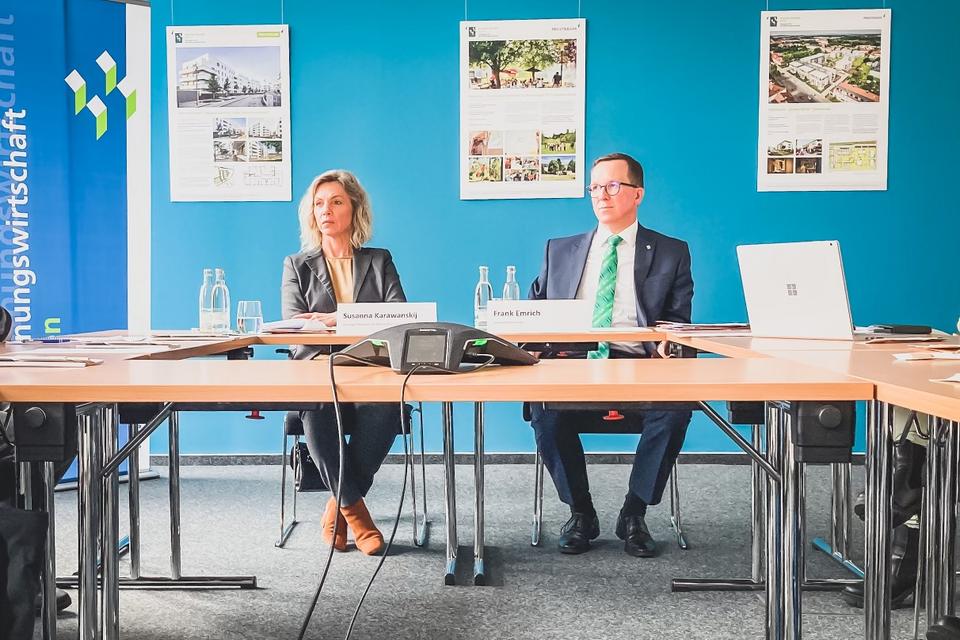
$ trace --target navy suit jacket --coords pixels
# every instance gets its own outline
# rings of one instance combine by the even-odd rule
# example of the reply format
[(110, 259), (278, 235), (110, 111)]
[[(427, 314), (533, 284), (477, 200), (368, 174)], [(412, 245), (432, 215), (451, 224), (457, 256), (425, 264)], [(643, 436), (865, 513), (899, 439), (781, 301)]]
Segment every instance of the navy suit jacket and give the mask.
[[(685, 242), (638, 226), (634, 267), (638, 326), (652, 326), (658, 321), (690, 323), (693, 293), (693, 284), (689, 248)], [(532, 284), (528, 295), (529, 299), (575, 299), (584, 272), (588, 254), (596, 228), (588, 233), (548, 240), (541, 272)]]

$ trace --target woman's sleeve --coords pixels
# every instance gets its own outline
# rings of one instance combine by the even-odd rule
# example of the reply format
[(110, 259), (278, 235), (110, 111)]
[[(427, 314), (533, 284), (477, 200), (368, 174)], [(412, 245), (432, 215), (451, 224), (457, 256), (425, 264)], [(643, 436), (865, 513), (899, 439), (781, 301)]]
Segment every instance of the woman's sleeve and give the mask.
[(281, 291), (281, 306), (283, 319), (288, 319), (298, 314), (309, 312), (303, 293), (300, 282), (299, 274), (294, 266), (292, 256), (287, 256), (284, 262), (283, 275)]

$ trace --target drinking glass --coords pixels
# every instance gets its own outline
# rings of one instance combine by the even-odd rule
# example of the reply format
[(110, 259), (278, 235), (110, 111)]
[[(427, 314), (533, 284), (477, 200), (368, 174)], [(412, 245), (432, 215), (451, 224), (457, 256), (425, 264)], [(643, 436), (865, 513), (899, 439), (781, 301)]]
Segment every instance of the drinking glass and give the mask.
[(263, 320), (261, 308), (261, 304), (259, 300), (242, 300), (238, 302), (237, 317), (237, 329), (240, 334), (256, 334), (262, 332)]

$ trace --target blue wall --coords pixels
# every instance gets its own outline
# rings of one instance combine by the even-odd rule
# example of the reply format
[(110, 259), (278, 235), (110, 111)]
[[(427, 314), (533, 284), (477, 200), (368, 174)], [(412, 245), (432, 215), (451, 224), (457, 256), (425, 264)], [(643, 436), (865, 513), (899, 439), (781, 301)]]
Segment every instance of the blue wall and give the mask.
[[(464, 19), (464, 4), (454, 1), (331, 3), (248, 0), (173, 1), (152, 6), (153, 194), (153, 327), (196, 326), (196, 298), (203, 266), (224, 266), (234, 299), (262, 299), (267, 317), (278, 318), (281, 259), (299, 248), (295, 203), (312, 176), (339, 166), (356, 172), (373, 197), (376, 245), (391, 248), (410, 300), (437, 300), (441, 319), (469, 323), (477, 264), (488, 264), (499, 288), (506, 264), (516, 264), (522, 283), (535, 277), (546, 238), (584, 231), (596, 223), (587, 199), (460, 202), (458, 198), (458, 22)], [(884, 321), (919, 322), (951, 330), (960, 311), (960, 287), (951, 272), (960, 223), (953, 193), (953, 153), (960, 145), (956, 113), (960, 89), (945, 72), (953, 55), (952, 38), (930, 24), (960, 24), (960, 4), (952, 1), (887, 1), (893, 17), (888, 190), (884, 192), (757, 193), (756, 165), (759, 14), (760, 10), (876, 8), (879, 2), (797, 0), (793, 2), (690, 0), (684, 3), (603, 1), (499, 1), (469, 2), (467, 19), (577, 18), (578, 4), (587, 23), (586, 159), (619, 149), (637, 156), (646, 168), (646, 197), (640, 211), (641, 224), (690, 242), (696, 286), (695, 321), (745, 320), (734, 247), (741, 243), (825, 239), (841, 241), (855, 322), (862, 324)], [(165, 27), (172, 24), (280, 23), (282, 8), (291, 32), (293, 203), (171, 203), (169, 197)], [(270, 452), (278, 449), (280, 416), (257, 424), (232, 415), (183, 419), (184, 452)], [(532, 451), (533, 439), (515, 404), (488, 408), (487, 451)], [(725, 438), (703, 420), (688, 432), (686, 451), (732, 450)], [(458, 450), (472, 448), (470, 407), (458, 408)], [(604, 436), (587, 442), (594, 451), (628, 448), (633, 439)], [(439, 429), (431, 427), (427, 446), (440, 450)], [(436, 428), (440, 418), (434, 408), (427, 422)]]

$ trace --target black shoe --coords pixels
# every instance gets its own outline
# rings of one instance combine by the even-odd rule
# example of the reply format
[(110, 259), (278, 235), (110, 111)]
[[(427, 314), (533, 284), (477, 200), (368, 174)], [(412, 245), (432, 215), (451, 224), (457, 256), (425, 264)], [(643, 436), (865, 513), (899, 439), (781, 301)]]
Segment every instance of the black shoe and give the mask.
[(591, 516), (581, 513), (573, 512), (569, 520), (561, 528), (558, 546), (561, 553), (568, 554), (580, 554), (590, 549), (590, 541), (599, 537), (599, 521), (595, 513)]
[[(912, 606), (917, 582), (919, 555), (919, 530), (902, 526), (894, 530), (893, 534), (891, 560), (892, 579), (891, 586), (891, 609), (897, 609)], [(844, 600), (852, 606), (859, 608), (864, 606), (864, 595), (863, 582), (845, 587), (841, 594)]]
[[(894, 445), (892, 467), (892, 511), (891, 528), (899, 527), (912, 517), (920, 513), (923, 491), (923, 482), (926, 448), (909, 441), (904, 441)], [(855, 497), (854, 510), (859, 519), (865, 520), (865, 493), (861, 492)]]
[(629, 516), (624, 516), (622, 510), (617, 521), (615, 534), (624, 541), (624, 549), (627, 554), (636, 557), (644, 558), (655, 557), (657, 553), (657, 546), (649, 531), (643, 515)]
[(932, 625), (927, 631), (926, 636), (927, 640), (960, 640), (960, 618), (952, 616), (945, 616)]
[[(72, 602), (70, 595), (66, 592), (60, 589), (56, 589), (56, 609), (58, 613), (69, 607)], [(35, 600), (35, 611), (38, 616), (42, 611), (42, 594), (38, 594)]]

